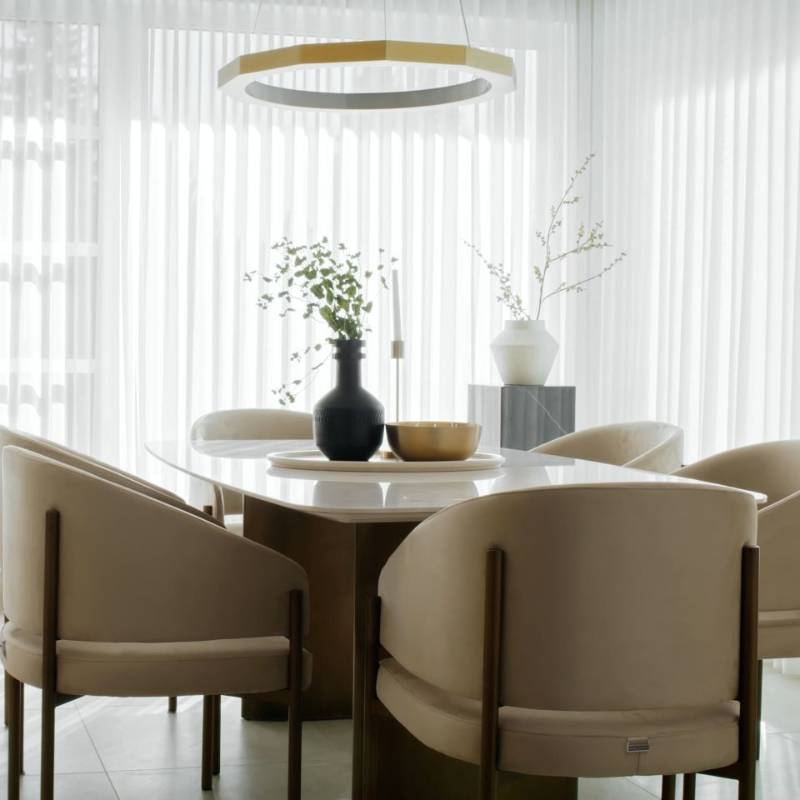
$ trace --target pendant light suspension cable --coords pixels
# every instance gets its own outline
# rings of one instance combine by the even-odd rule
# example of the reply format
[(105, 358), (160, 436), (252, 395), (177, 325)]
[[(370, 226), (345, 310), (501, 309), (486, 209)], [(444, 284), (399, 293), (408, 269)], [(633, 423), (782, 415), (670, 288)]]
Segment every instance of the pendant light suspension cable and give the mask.
[[(466, 16), (464, 9), (463, 0), (458, 0), (462, 22), (464, 30), (467, 47), (471, 47), (471, 43)], [(384, 40), (388, 40), (388, 23), (387, 0), (383, 0)], [(253, 36), (256, 32), (264, 0), (259, 0), (252, 30)]]
[(463, 0), (459, 0), (460, 11), (464, 29), (467, 47), (471, 47), (471, 45), (467, 22), (464, 10)]
[(263, 4), (263, 0), (259, 0), (259, 1), (251, 35), (255, 35), (258, 24), (259, 19)]

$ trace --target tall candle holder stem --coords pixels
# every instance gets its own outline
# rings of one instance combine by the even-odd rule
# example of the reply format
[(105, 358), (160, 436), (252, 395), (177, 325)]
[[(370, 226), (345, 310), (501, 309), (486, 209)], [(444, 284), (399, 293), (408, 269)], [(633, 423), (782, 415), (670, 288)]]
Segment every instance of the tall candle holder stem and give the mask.
[(400, 407), (401, 385), (401, 361), (404, 357), (404, 340), (400, 339), (391, 341), (391, 357), (395, 362), (395, 421), (400, 422)]

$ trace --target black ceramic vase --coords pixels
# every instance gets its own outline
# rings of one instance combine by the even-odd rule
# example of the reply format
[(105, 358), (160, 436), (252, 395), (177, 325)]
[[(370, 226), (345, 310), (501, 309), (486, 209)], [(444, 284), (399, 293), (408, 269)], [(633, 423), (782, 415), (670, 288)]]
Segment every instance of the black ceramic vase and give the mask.
[(325, 456), (332, 460), (355, 461), (366, 461), (376, 452), (382, 442), (384, 423), (384, 408), (378, 400), (361, 386), (361, 364), (364, 342), (360, 340), (336, 340), (333, 344), (335, 361), (337, 368), (337, 379), (335, 388), (325, 395), (314, 407), (314, 437), (316, 445)]

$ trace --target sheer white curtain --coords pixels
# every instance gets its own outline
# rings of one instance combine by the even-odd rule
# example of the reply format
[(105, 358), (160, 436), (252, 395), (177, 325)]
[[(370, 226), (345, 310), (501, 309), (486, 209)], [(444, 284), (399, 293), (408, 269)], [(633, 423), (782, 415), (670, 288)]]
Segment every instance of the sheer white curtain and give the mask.
[[(800, 70), (800, 4), (794, 0), (609, 0), (594, 3), (591, 98), (593, 146), (603, 152), (603, 168), (593, 199), (618, 230), (634, 256), (625, 280), (603, 287), (603, 304), (588, 303), (580, 351), (597, 364), (598, 370), (578, 369), (584, 399), (589, 395), (601, 419), (651, 415), (676, 421), (685, 428), (688, 460), (736, 445), (762, 440), (800, 437)], [(800, 659), (773, 661), (783, 671), (800, 674)]]
[(602, 153), (592, 198), (632, 254), (623, 274), (601, 287), (602, 298), (583, 296), (585, 316), (575, 330), (580, 342), (574, 364), (585, 416), (603, 419), (653, 416), (677, 422), (686, 429), (689, 460), (746, 442), (800, 436), (800, 205), (800, 4), (793, 0), (609, 0), (594, 3), (594, 51), (592, 85), (592, 146)]
[[(144, 470), (143, 440), (178, 435), (202, 412), (217, 407), (273, 404), (271, 389), (293, 374), (287, 355), (322, 332), (260, 312), (243, 273), (267, 264), (270, 243), (286, 234), (304, 242), (327, 234), (373, 257), (380, 246), (400, 259), (407, 344), (403, 405), (407, 416), (463, 417), (468, 382), (496, 380), (487, 345), (504, 317), (488, 278), (469, 257), (464, 239), (513, 269), (516, 286), (529, 297), (536, 231), (572, 169), (590, 150), (599, 153), (582, 189), (587, 206), (568, 220), (565, 237), (584, 219), (604, 217), (608, 238), (630, 252), (629, 259), (585, 294), (552, 304), (545, 315), (562, 348), (551, 381), (578, 385), (578, 425), (654, 416), (686, 427), (688, 459), (746, 441), (800, 435), (800, 345), (796, 328), (800, 166), (800, 5), (792, 0), (540, 0), (464, 0), (473, 42), (514, 55), (520, 77), (517, 93), (493, 103), (432, 113), (376, 116), (276, 111), (239, 105), (215, 90), (215, 69), (237, 53), (296, 41), (383, 36), (382, 2), (265, 3), (253, 36), (257, 2), (206, 0), (0, 0), (0, 71), (0, 418)], [(389, 36), (463, 42), (457, 1), (389, 1)], [(382, 295), (374, 314), (366, 373), (370, 388), (388, 401), (391, 394), (389, 297)], [(324, 371), (298, 405), (309, 408), (331, 380)], [(600, 261), (569, 268), (577, 278)]]

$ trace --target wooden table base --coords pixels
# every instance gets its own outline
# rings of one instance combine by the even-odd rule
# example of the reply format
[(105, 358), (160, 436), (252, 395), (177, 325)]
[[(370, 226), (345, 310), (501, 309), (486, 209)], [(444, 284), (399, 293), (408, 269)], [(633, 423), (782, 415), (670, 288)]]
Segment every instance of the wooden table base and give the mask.
[[(378, 575), (386, 560), (416, 523), (356, 524), (341, 523), (291, 510), (246, 496), (244, 504), (244, 536), (270, 547), (301, 564), (308, 574), (310, 590), (310, 627), (305, 646), (313, 655), (313, 676), (311, 686), (304, 694), (303, 707), (305, 720), (348, 718), (354, 715), (353, 696), (354, 679), (360, 687), (355, 705), (355, 726), (359, 725), (363, 707), (363, 678), (366, 665), (363, 636), (367, 610), (367, 597), (376, 592)], [(283, 692), (266, 695), (252, 695), (243, 700), (242, 713), (245, 718), (255, 720), (286, 719), (287, 695)]]
[[(353, 570), (354, 546), (352, 527), (290, 510), (245, 496), (244, 509), (244, 536), (276, 550), (302, 565), (309, 576), (310, 629), (305, 644), (313, 656), (313, 676), (311, 685), (304, 694), (303, 707), (305, 719), (324, 719), (349, 718), (352, 713)], [(286, 719), (288, 696), (285, 692), (266, 695), (253, 695), (242, 700), (242, 716), (250, 720)]]

